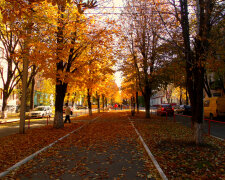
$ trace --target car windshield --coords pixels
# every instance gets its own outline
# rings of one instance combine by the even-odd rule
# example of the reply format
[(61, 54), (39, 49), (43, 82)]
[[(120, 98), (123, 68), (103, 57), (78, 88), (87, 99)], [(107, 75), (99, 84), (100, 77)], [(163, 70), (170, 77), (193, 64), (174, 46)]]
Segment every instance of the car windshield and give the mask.
[(36, 111), (44, 111), (46, 109), (43, 107), (37, 107), (33, 110)]

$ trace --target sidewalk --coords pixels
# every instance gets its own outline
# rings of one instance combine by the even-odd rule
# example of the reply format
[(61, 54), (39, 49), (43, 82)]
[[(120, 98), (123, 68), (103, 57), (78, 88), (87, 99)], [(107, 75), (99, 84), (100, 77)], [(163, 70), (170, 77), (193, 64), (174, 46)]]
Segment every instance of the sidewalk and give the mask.
[(9, 123), (19, 121), (19, 113), (13, 113), (9, 112), (11, 113), (7, 113), (7, 117), (4, 119), (3, 120), (0, 116), (0, 124)]
[(155, 168), (145, 155), (143, 147), (139, 144), (137, 136), (125, 113), (109, 113), (105, 114), (101, 117), (79, 131), (70, 135), (47, 150), (39, 155), (31, 161), (23, 165), (17, 170), (6, 176), (4, 179), (66, 179), (125, 179), (160, 179)]
[(16, 122), (20, 120), (19, 118), (12, 118), (8, 119), (9, 118), (5, 119), (0, 119), (0, 124), (11, 123), (12, 122)]

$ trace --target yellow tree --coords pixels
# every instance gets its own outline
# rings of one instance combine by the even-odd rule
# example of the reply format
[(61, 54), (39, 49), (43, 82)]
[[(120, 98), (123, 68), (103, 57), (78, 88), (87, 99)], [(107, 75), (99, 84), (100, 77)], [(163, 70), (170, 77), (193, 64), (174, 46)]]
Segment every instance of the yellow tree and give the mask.
[(40, 64), (40, 68), (42, 69), (45, 76), (55, 79), (56, 92), (55, 93), (55, 109), (54, 128), (60, 128), (64, 126), (63, 121), (63, 104), (67, 89), (68, 84), (72, 78), (69, 78), (77, 72), (78, 68), (82, 68), (79, 60), (82, 54), (91, 42), (87, 36), (89, 33), (88, 27), (91, 21), (83, 16), (80, 12), (82, 7), (84, 8), (94, 6), (93, 1), (89, 1), (90, 4), (83, 3), (81, 7), (77, 8), (73, 5), (65, 2), (66, 1), (57, 1), (51, 5), (46, 2), (42, 2), (42, 6), (36, 6), (34, 10), (40, 12), (37, 19), (36, 28), (36, 35), (34, 38), (36, 42), (33, 49), (35, 55), (40, 58), (36, 59), (35, 63)]
[(113, 72), (112, 68), (115, 62), (112, 57), (110, 48), (108, 45), (110, 41), (111, 43), (112, 38), (109, 31), (103, 29), (103, 30), (100, 29), (97, 34), (98, 34), (99, 38), (95, 40), (87, 50), (85, 59), (86, 58), (87, 62), (86, 62), (81, 70), (82, 75), (82, 81), (83, 85), (87, 90), (87, 98), (88, 102), (89, 114), (92, 115), (91, 98), (93, 94), (93, 92), (95, 92), (96, 98), (99, 102), (99, 95), (100, 97), (99, 91), (98, 93), (100, 83), (106, 80), (106, 75), (110, 74), (114, 73)]
[[(31, 34), (33, 27), (33, 16), (37, 13), (33, 11), (34, 6), (40, 3), (42, 1), (40, 0), (32, 0), (28, 1), (20, 0), (16, 1), (10, 0), (4, 0), (6, 1), (1, 1), (1, 7), (0, 7), (2, 18), (3, 23), (8, 24), (13, 24), (15, 21), (17, 25), (19, 25), (20, 29), (14, 29), (14, 31), (18, 31), (23, 32), (20, 34), (21, 38), (20, 40), (21, 48), (22, 54), (21, 52), (21, 57), (23, 64), (23, 68), (22, 75), (20, 71), (19, 74), (22, 78), (22, 95), (21, 99), (20, 118), (20, 123), (19, 132), (24, 134), (25, 130), (25, 110), (26, 106), (27, 86), (28, 71), (30, 48), (31, 48), (30, 44), (31, 40)], [(10, 53), (11, 55), (14, 53)], [(12, 25), (11, 28), (13, 27)]]

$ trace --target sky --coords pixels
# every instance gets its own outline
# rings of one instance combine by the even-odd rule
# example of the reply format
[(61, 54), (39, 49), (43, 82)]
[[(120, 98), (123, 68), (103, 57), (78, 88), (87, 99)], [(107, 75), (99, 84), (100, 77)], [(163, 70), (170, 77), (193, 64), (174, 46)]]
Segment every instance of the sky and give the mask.
[[(118, 87), (121, 87), (122, 75), (122, 73), (120, 72), (116, 72), (115, 75), (115, 81)], [(123, 5), (123, 1), (121, 0), (113, 0), (113, 3), (115, 7), (122, 7)], [(117, 11), (121, 9), (119, 9), (114, 10)]]
[[(97, 1), (99, 2), (98, 7), (92, 10), (88, 11), (88, 13), (87, 14), (91, 15), (90, 16), (94, 14), (99, 16), (99, 22), (103, 22), (105, 21), (101, 21), (105, 18), (116, 19), (116, 21), (119, 17), (119, 13), (121, 12), (121, 8), (112, 8), (115, 7), (123, 7), (123, 0), (107, 0), (107, 3), (102, 4), (101, 1)], [(121, 85), (122, 77), (122, 73), (120, 72), (116, 72), (115, 75), (115, 81), (119, 88)], [(118, 13), (116, 14), (103, 14), (104, 12), (111, 13)], [(116, 66), (115, 69), (118, 69)]]

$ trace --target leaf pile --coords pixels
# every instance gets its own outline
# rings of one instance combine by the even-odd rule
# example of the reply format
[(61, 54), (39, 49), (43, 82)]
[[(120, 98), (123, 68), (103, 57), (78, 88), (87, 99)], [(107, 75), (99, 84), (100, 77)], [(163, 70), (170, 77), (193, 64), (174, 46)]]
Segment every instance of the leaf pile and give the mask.
[(169, 121), (171, 120), (166, 121), (164, 117), (158, 117), (153, 115), (151, 119), (144, 119), (143, 114), (135, 117), (135, 125), (138, 130), (144, 139), (146, 143), (154, 155), (156, 159), (165, 173), (169, 179), (225, 179), (225, 158), (224, 154), (225, 150), (225, 145), (224, 141), (219, 140), (215, 138), (205, 135), (204, 138), (204, 144), (200, 146), (196, 146), (193, 140), (193, 131), (189, 128), (185, 127), (180, 124)]

